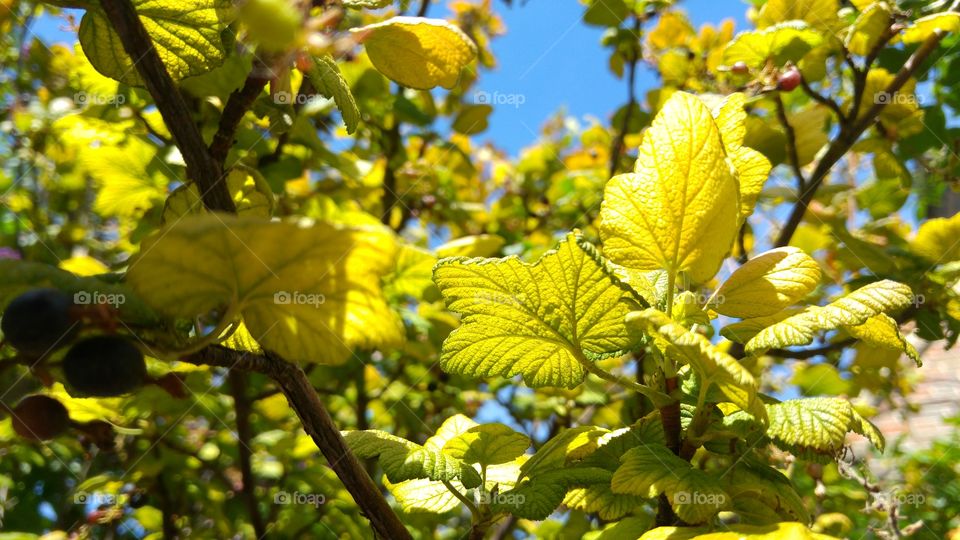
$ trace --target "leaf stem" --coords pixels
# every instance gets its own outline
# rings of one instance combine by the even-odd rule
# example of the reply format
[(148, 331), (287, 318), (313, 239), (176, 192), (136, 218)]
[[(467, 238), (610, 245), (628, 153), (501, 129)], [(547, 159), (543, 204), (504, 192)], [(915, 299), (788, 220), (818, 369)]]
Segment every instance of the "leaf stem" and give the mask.
[(576, 357), (586, 371), (604, 380), (618, 384), (623, 387), (634, 391), (648, 398), (658, 408), (673, 402), (673, 398), (666, 394), (648, 386), (627, 379), (606, 371), (602, 369), (594, 363), (588, 360), (581, 354)]
[(475, 505), (473, 501), (470, 501), (468, 497), (461, 492), (447, 480), (441, 480), (444, 486), (467, 507), (475, 518), (479, 517), (481, 513), (479, 508)]

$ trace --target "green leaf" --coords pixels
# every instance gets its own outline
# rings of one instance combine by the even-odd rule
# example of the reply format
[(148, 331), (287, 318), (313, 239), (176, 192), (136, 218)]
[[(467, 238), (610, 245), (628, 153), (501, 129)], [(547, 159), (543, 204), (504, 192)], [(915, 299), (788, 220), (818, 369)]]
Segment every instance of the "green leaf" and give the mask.
[(491, 505), (494, 512), (507, 512), (521, 518), (539, 521), (545, 519), (557, 509), (563, 501), (566, 494), (572, 487), (596, 484), (609, 484), (612, 477), (611, 472), (601, 468), (583, 467), (571, 467), (563, 469), (544, 472), (519, 484), (511, 490), (500, 493)]
[(596, 484), (584, 487), (576, 487), (569, 490), (563, 502), (568, 508), (579, 510), (591, 514), (596, 514), (601, 519), (607, 521), (620, 519), (648, 503), (648, 499), (644, 497), (614, 493), (608, 484)]
[[(161, 59), (173, 79), (177, 80), (205, 73), (221, 65), (228, 54), (220, 36), (229, 23), (227, 16), (231, 8), (230, 0), (131, 0)], [(90, 62), (101, 74), (129, 85), (142, 86), (143, 81), (104, 12), (96, 4), (83, 15), (78, 33), (79, 40)]]
[(739, 511), (742, 501), (750, 501), (758, 503), (764, 507), (771, 520), (762, 522), (752, 521), (753, 524), (764, 524), (784, 520), (797, 521), (803, 523), (809, 522), (810, 516), (802, 498), (789, 478), (773, 467), (747, 459), (738, 461), (722, 478), (724, 488), (733, 498), (734, 509), (744, 519), (745, 513)]
[(564, 430), (546, 441), (521, 467), (519, 479), (535, 476), (540, 473), (554, 469), (561, 468), (566, 465), (570, 454), (588, 445), (592, 444), (603, 435), (610, 432), (604, 429), (593, 426), (579, 426)]
[(476, 44), (457, 27), (443, 20), (402, 16), (392, 18), (382, 22), (350, 30), (360, 34), (370, 59), (376, 69), (395, 82), (407, 87), (426, 90), (439, 86), (450, 89), (457, 84), (461, 71), (477, 54)]
[(746, 318), (767, 316), (775, 314), (806, 296), (819, 284), (821, 273), (820, 267), (816, 261), (800, 249), (792, 247), (784, 247), (768, 251), (755, 257), (740, 267), (727, 279), (715, 293), (713, 307), (717, 312), (731, 317)]
[(464, 484), (480, 485), (480, 476), (475, 469), (455, 456), (441, 450), (426, 448), (417, 444), (378, 430), (346, 431), (342, 433), (347, 444), (358, 458), (378, 458), (386, 476), (392, 482), (396, 483), (404, 481), (423, 478), (438, 481), (460, 479)]
[(841, 398), (823, 397), (790, 400), (766, 406), (769, 419), (767, 435), (780, 447), (804, 459), (821, 460), (837, 456), (844, 447), (848, 432), (854, 432), (864, 436), (878, 449), (882, 451), (885, 445), (883, 435), (875, 426), (861, 416), (847, 400)]
[(631, 339), (624, 330), (623, 319), (629, 309), (621, 300), (627, 294), (589, 245), (579, 245), (576, 235), (570, 234), (556, 251), (547, 252), (536, 264), (528, 264), (515, 257), (500, 259), (443, 259), (435, 267), (434, 278), (451, 310), (463, 314), (461, 325), (443, 343), (440, 362), (446, 371), (478, 377), (496, 375), (510, 377), (520, 374), (529, 386), (559, 386), (571, 388), (582, 382), (585, 375), (586, 354), (598, 356), (619, 352), (630, 345)]
[(384, 292), (387, 297), (398, 302), (408, 298), (432, 301), (440, 298), (432, 279), (433, 267), (438, 260), (427, 251), (412, 245), (405, 244), (400, 247), (394, 270), (384, 278)]
[(918, 352), (914, 346), (908, 342), (901, 332), (899, 325), (892, 317), (884, 314), (879, 314), (867, 320), (864, 324), (856, 326), (843, 326), (844, 330), (853, 337), (872, 346), (900, 352), (905, 354), (915, 362), (918, 368), (922, 366), (922, 361)]
[[(271, 216), (274, 204), (273, 194), (269, 186), (257, 172), (252, 173), (242, 168), (234, 168), (228, 174), (226, 180), (227, 188), (235, 204), (238, 215), (267, 218)], [(165, 203), (162, 218), (163, 223), (172, 223), (186, 215), (207, 213), (199, 192), (195, 184), (191, 182), (180, 186), (169, 195)]]
[(497, 235), (485, 234), (461, 237), (436, 247), (435, 252), (438, 258), (459, 257), (490, 257), (497, 254), (504, 245), (505, 241), (503, 237)]
[(484, 466), (505, 463), (511, 461), (524, 454), (526, 450), (530, 445), (530, 439), (526, 436), (501, 423), (490, 423), (476, 426), (448, 441), (442, 449), (445, 453), (459, 459), (468, 464), (476, 463)]
[(757, 28), (765, 28), (769, 26), (790, 21), (803, 21), (820, 31), (826, 31), (830, 29), (837, 23), (839, 4), (838, 0), (768, 0), (761, 9), (757, 18)]
[(636, 270), (666, 269), (673, 276), (685, 270), (694, 282), (701, 283), (713, 277), (732, 245), (737, 230), (739, 211), (739, 191), (737, 179), (726, 159), (720, 134), (711, 112), (696, 96), (677, 91), (669, 99), (644, 135), (634, 173), (616, 176), (607, 183), (600, 214), (600, 235), (603, 241), (605, 255), (615, 263)]
[(907, 28), (901, 36), (901, 41), (906, 44), (919, 43), (924, 41), (930, 36), (937, 32), (951, 33), (960, 30), (960, 14), (952, 12), (947, 12), (929, 15), (916, 20)]
[(647, 334), (651, 336), (658, 348), (670, 358), (690, 365), (694, 372), (710, 385), (715, 385), (728, 400), (759, 419), (763, 419), (765, 410), (758, 394), (758, 383), (750, 373), (737, 360), (714, 347), (707, 338), (683, 327), (658, 310), (650, 308), (643, 311), (632, 312), (627, 317), (627, 323), (638, 326)]
[(719, 512), (731, 508), (731, 498), (723, 489), (718, 480), (695, 468), (687, 461), (677, 456), (664, 445), (644, 445), (631, 449), (621, 459), (621, 465), (614, 474), (611, 485), (614, 493), (630, 494), (648, 498), (655, 498), (664, 492), (677, 516), (688, 523), (694, 524), (706, 522)]
[(394, 0), (341, 0), (341, 4), (345, 7), (352, 9), (379, 9), (391, 5)]
[(353, 95), (348, 84), (343, 77), (335, 60), (330, 55), (314, 56), (314, 64), (307, 74), (316, 90), (323, 96), (334, 99), (342, 117), (348, 133), (352, 134), (356, 131), (360, 118), (360, 113)]
[(131, 284), (152, 307), (169, 316), (192, 319), (216, 309), (240, 314), (250, 332), (262, 346), (290, 361), (337, 363), (345, 359), (353, 347), (388, 346), (401, 340), (399, 319), (383, 298), (380, 281), (393, 265), (394, 237), (382, 228), (342, 228), (323, 223), (270, 222), (262, 219), (211, 214), (184, 218), (143, 243), (142, 251), (132, 262), (127, 276)]
[(778, 24), (760, 30), (740, 32), (727, 45), (724, 51), (723, 60), (726, 65), (732, 65), (738, 62), (743, 62), (753, 69), (759, 69), (770, 59), (779, 67), (789, 62), (797, 63), (809, 52), (819, 45), (823, 39), (820, 33), (803, 22), (795, 20)]
[(796, 522), (782, 522), (768, 525), (747, 525), (741, 524), (725, 525), (723, 532), (713, 532), (707, 527), (658, 527), (642, 535), (639, 540), (779, 540), (787, 539), (794, 540), (838, 540), (833, 536), (812, 532), (806, 525)]
[(480, 104), (476, 105), (467, 105), (462, 107), (453, 122), (452, 129), (457, 132), (468, 135), (473, 135), (485, 131), (488, 127), (488, 118), (493, 110), (493, 106), (486, 104)]
[(720, 335), (732, 341), (740, 343), (745, 343), (765, 329), (795, 315), (806, 312), (814, 308), (815, 306), (803, 308), (789, 308), (775, 314), (767, 316), (751, 318), (725, 326), (720, 333)]
[(759, 354), (768, 349), (810, 344), (818, 332), (838, 329), (842, 327), (862, 325), (878, 314), (891, 312), (905, 307), (911, 304), (913, 300), (912, 291), (908, 286), (888, 280), (883, 280), (865, 286), (823, 307), (814, 306), (763, 329), (747, 342), (745, 348), (748, 353)]
[(156, 146), (138, 137), (130, 137), (121, 145), (106, 145), (86, 149), (81, 155), (81, 159), (88, 173), (96, 180), (98, 187), (94, 208), (98, 213), (106, 216), (137, 217), (142, 215), (154, 205), (162, 201), (167, 190), (167, 186), (175, 177), (169, 166), (163, 163)]

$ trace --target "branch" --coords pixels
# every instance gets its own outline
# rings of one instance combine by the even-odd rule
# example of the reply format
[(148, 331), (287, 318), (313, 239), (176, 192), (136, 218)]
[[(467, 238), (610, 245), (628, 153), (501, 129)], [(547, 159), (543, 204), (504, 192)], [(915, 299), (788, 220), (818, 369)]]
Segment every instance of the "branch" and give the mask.
[(818, 348), (798, 350), (776, 349), (768, 350), (765, 354), (782, 358), (799, 359), (807, 359), (825, 355), (831, 352), (842, 350), (856, 342), (854, 338), (831, 343)]
[(102, 0), (101, 5), (147, 88), (173, 137), (186, 163), (188, 176), (198, 185), (204, 205), (211, 210), (234, 212), (235, 206), (222, 178), (222, 166), (213, 160), (184, 100), (172, 78), (171, 78), (130, 0)]
[(271, 77), (272, 69), (265, 66), (259, 67), (255, 65), (245, 81), (243, 87), (231, 93), (221, 115), (217, 132), (214, 136), (208, 150), (214, 161), (222, 167), (233, 144), (235, 135), (241, 121)]
[(250, 402), (245, 393), (249, 381), (246, 373), (240, 371), (232, 370), (227, 374), (234, 403), (239, 462), (242, 478), (242, 492), (254, 531), (257, 538), (264, 538), (267, 532), (255, 493), (255, 481), (252, 469), (252, 454), (249, 445), (253, 435), (250, 423)]
[(384, 538), (403, 540), (412, 537), (360, 463), (347, 446), (341, 434), (302, 369), (270, 353), (256, 354), (237, 351), (220, 346), (212, 346), (181, 360), (199, 365), (208, 365), (261, 373), (273, 379), (282, 389), (288, 401), (300, 419), (305, 430), (311, 437), (369, 521), (377, 535)]
[(837, 102), (831, 98), (830, 98), (819, 93), (812, 88), (801, 74), (800, 81), (800, 85), (803, 91), (811, 98), (815, 101), (830, 108), (837, 117), (840, 123), (846, 123), (848, 120)]
[(784, 128), (787, 141), (787, 147), (792, 168), (797, 178), (799, 189), (802, 191), (807, 184), (800, 166), (796, 141), (796, 135), (793, 127), (789, 122), (780, 93), (776, 92), (774, 95), (774, 99), (776, 106), (778, 119)]
[(613, 177), (616, 174), (619, 163), (624, 150), (624, 142), (632, 117), (633, 109), (637, 102), (635, 90), (635, 85), (637, 66), (640, 58), (639, 47), (640, 32), (642, 21), (640, 17), (634, 17), (633, 33), (638, 42), (633, 45), (627, 67), (628, 71), (628, 100), (622, 121), (612, 145), (610, 156), (609, 171), (609, 177)]
[[(813, 172), (778, 237), (774, 247), (782, 247), (788, 245), (794, 233), (801, 222), (808, 206), (813, 199), (822, 182), (832, 168), (846, 153), (873, 122), (886, 105), (886, 101), (875, 100), (874, 104), (857, 120), (857, 109), (852, 109), (851, 116), (852, 125), (848, 123), (841, 125), (840, 132), (830, 145)], [(946, 33), (938, 31), (927, 38), (906, 62), (884, 91), (890, 95), (897, 93), (939, 44)], [(959, 2), (954, 2), (950, 11), (956, 11)]]

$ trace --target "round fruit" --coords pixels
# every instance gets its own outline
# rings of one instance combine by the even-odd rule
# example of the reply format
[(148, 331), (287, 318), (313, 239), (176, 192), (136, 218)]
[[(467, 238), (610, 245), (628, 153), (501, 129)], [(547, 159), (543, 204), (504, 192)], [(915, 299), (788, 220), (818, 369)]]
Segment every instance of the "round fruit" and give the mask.
[(790, 92), (800, 85), (802, 76), (798, 69), (792, 67), (779, 75), (777, 86), (779, 90)]
[(742, 61), (738, 61), (733, 64), (730, 69), (733, 73), (740, 74), (746, 74), (749, 72), (749, 68), (747, 64)]
[(70, 426), (70, 419), (67, 409), (56, 399), (43, 395), (30, 395), (21, 400), (12, 412), (12, 423), (14, 431), (23, 438), (37, 441), (50, 440), (62, 433)]
[(113, 397), (131, 392), (143, 384), (147, 376), (145, 361), (141, 352), (129, 339), (119, 336), (98, 336), (85, 339), (75, 344), (67, 353), (63, 361), (63, 369), (66, 379), (74, 389), (85, 395), (96, 397)]
[(59, 345), (68, 343), (77, 329), (76, 321), (72, 319), (70, 312), (73, 302), (67, 294), (56, 289), (43, 288), (28, 291), (13, 299), (4, 311), (0, 325), (6, 342), (23, 354), (35, 357), (40, 357), (50, 352)]

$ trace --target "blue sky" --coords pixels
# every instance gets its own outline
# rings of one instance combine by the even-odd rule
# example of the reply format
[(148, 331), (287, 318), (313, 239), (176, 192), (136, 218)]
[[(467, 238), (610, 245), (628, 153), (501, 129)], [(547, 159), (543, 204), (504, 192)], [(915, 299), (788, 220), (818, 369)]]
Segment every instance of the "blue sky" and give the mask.
[[(490, 140), (513, 155), (534, 142), (544, 121), (563, 107), (569, 115), (581, 118), (590, 115), (606, 122), (611, 114), (626, 101), (626, 83), (616, 78), (607, 68), (608, 53), (600, 44), (603, 29), (586, 25), (580, 21), (585, 7), (577, 0), (528, 0), (524, 6), (517, 0), (511, 9), (498, 0), (494, 4), (507, 28), (507, 34), (494, 41), (493, 46), (499, 65), (494, 71), (482, 72), (478, 90), (492, 94), (522, 96), (523, 105), (496, 105), (488, 131), (478, 136), (481, 141)], [(679, 3), (696, 26), (708, 22), (717, 23), (725, 18), (734, 18), (738, 31), (747, 27), (744, 16), (748, 5), (740, 0), (688, 0)], [(66, 31), (64, 19), (45, 18), (39, 21), (35, 29), (47, 42), (73, 42), (76, 38), (75, 33)], [(656, 77), (650, 69), (639, 69), (637, 78), (638, 96), (657, 85)], [(447, 10), (434, 9), (433, 13), (440, 15)], [(83, 12), (77, 12), (77, 21)]]

